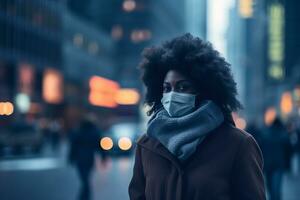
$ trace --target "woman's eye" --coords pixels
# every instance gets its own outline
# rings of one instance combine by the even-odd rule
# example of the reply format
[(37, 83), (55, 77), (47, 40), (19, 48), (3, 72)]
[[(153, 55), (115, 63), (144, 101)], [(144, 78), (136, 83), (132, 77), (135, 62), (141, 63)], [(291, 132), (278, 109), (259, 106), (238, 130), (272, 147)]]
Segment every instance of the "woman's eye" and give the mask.
[(167, 87), (163, 87), (163, 92), (166, 93), (170, 91), (170, 87), (166, 86)]
[(179, 91), (185, 91), (186, 89), (186, 87), (184, 86), (179, 86)]

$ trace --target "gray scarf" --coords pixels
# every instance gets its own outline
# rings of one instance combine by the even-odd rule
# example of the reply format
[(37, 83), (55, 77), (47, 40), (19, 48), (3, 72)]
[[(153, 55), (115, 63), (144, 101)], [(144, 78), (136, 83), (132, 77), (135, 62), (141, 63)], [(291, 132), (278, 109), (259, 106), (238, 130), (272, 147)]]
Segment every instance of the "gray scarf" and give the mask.
[(148, 135), (157, 139), (174, 155), (181, 161), (183, 161), (190, 157), (191, 154), (195, 151), (197, 147), (211, 131), (218, 127), (224, 120), (223, 114), (220, 108), (216, 104), (211, 101), (205, 101), (202, 105), (194, 111), (188, 114), (181, 117), (170, 117), (165, 109), (160, 110), (149, 120), (147, 130)]

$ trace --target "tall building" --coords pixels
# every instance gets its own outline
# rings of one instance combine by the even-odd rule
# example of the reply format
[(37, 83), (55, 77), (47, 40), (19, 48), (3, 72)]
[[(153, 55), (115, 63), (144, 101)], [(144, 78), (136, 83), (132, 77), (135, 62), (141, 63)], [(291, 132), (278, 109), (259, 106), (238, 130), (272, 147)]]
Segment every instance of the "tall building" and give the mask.
[[(57, 1), (39, 0), (2, 0), (0, 3), (0, 24), (1, 28), (0, 37), (0, 92), (1, 100), (15, 102), (15, 113), (27, 112), (36, 113), (38, 110), (45, 109), (48, 96), (44, 96), (43, 89), (45, 77), (47, 76), (47, 69), (52, 69), (56, 73), (52, 77), (56, 80), (60, 79), (62, 66), (62, 32), (61, 15), (63, 7), (61, 2)], [(50, 94), (50, 99), (56, 101), (56, 103), (61, 103), (62, 90)]]
[[(100, 76), (109, 79), (115, 79), (115, 62), (113, 58), (115, 49), (115, 44), (110, 35), (86, 20), (75, 15), (66, 8), (63, 14), (63, 32), (64, 36), (63, 47), (63, 70), (65, 78), (65, 95), (68, 101), (83, 101), (80, 103), (88, 103), (88, 93), (84, 93), (88, 87), (89, 81), (92, 76)], [(75, 98), (81, 94), (86, 94), (81, 98)]]
[(186, 0), (185, 3), (185, 12), (184, 10), (185, 16), (185, 28), (186, 32), (190, 32), (190, 33), (203, 39), (207, 39), (207, 0)]
[(299, 60), (295, 52), (299, 51), (299, 29), (297, 25), (300, 15), (296, 12), (298, 3), (291, 1), (272, 0), (256, 1), (254, 5), (252, 1), (242, 1), (236, 1), (236, 6), (231, 12), (231, 21), (228, 33), (229, 42), (228, 45), (229, 60), (232, 64), (233, 71), (236, 77), (239, 87), (240, 98), (245, 108), (242, 113), (250, 123), (254, 122), (260, 125), (264, 125), (268, 113), (274, 113), (286, 120), (292, 115), (296, 113), (299, 108), (296, 102), (300, 95), (297, 93), (299, 86)]
[(268, 95), (265, 102), (266, 108), (270, 107), (274, 107), (282, 118), (286, 120), (291, 117), (299, 116), (299, 92), (296, 92), (299, 90), (300, 68), (300, 61), (297, 53), (300, 49), (300, 29), (298, 25), (300, 20), (300, 16), (298, 9), (300, 5), (298, 1), (293, 0), (289, 1), (279, 0), (278, 1), (272, 0), (268, 0), (266, 3), (266, 7), (268, 19), (267, 44), (267, 53), (266, 60), (267, 58), (266, 81), (267, 93)]

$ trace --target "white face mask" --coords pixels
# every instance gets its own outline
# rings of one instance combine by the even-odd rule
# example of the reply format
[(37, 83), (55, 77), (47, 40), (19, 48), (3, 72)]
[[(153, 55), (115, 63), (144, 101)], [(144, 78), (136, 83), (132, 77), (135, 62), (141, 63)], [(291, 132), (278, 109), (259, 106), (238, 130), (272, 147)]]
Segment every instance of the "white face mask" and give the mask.
[(194, 109), (195, 105), (195, 103), (196, 95), (191, 94), (174, 92), (172, 91), (173, 92), (163, 93), (163, 98), (162, 96), (161, 102), (164, 108), (168, 113), (171, 117), (179, 117), (184, 115), (190, 112)]

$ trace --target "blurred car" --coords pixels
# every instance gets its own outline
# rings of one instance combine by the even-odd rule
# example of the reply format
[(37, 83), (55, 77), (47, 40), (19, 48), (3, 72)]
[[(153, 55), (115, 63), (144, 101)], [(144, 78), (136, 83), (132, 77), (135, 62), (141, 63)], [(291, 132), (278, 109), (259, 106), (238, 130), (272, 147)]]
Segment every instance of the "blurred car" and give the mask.
[(107, 151), (108, 154), (113, 155), (123, 155), (128, 154), (128, 155), (132, 153), (134, 146), (134, 142), (138, 136), (140, 132), (139, 129), (139, 125), (138, 123), (130, 122), (120, 122), (122, 123), (117, 123), (111, 126), (108, 131), (107, 131), (103, 134), (101, 139), (100, 141), (100, 145), (103, 150)]
[(4, 154), (5, 149), (9, 149), (9, 151), (13, 154), (21, 154), (29, 151), (32, 153), (39, 153), (41, 150), (43, 143), (43, 139), (42, 135), (40, 131), (36, 129), (36, 127), (30, 124), (22, 123), (17, 123), (10, 127), (2, 131), (1, 130), (0, 139), (0, 148), (1, 154)]

